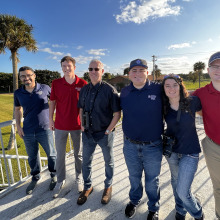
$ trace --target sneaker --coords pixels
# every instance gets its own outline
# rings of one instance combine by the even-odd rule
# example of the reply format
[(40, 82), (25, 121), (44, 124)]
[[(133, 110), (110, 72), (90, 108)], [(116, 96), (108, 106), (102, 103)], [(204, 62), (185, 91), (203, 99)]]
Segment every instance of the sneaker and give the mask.
[(83, 191), (84, 187), (82, 179), (77, 179), (76, 181), (77, 185), (78, 193), (81, 193)]
[(176, 220), (185, 220), (185, 216), (181, 215), (180, 213), (176, 212), (175, 219)]
[(133, 218), (136, 213), (136, 205), (134, 205), (130, 202), (129, 202), (126, 207), (125, 210), (125, 216), (128, 218)]
[(57, 176), (55, 176), (51, 178), (51, 181), (49, 186), (49, 190), (53, 190), (55, 188), (57, 181)]
[(159, 220), (159, 216), (158, 218), (159, 212), (157, 211), (155, 212), (149, 211), (148, 215), (147, 220)]
[(91, 188), (87, 190), (83, 190), (78, 199), (77, 202), (78, 205), (83, 205), (87, 200), (87, 199), (89, 196), (93, 191), (93, 187), (91, 187)]
[(54, 190), (53, 198), (57, 198), (61, 190), (65, 184), (65, 180), (63, 180), (63, 181), (59, 183), (60, 182), (57, 182), (55, 187)]
[(28, 186), (26, 190), (26, 194), (28, 195), (32, 194), (32, 193), (36, 186), (37, 182), (37, 180), (32, 180)]
[(110, 199), (111, 201), (112, 191), (112, 186), (108, 188), (106, 188), (104, 189), (101, 201), (102, 204), (106, 204), (109, 203)]

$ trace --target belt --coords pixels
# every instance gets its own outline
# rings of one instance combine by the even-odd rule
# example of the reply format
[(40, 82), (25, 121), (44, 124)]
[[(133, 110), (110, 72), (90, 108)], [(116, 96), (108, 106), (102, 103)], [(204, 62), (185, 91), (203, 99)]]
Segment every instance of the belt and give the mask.
[(126, 139), (127, 140), (132, 143), (134, 144), (143, 145), (148, 145), (152, 143), (151, 141), (143, 141), (133, 140), (127, 137), (125, 137)]

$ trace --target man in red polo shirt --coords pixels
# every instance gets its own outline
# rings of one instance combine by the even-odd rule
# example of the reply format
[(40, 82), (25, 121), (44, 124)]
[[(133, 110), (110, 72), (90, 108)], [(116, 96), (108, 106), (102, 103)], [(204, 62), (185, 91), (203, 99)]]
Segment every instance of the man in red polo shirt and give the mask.
[[(65, 183), (66, 175), (65, 159), (66, 151), (66, 145), (69, 132), (73, 142), (74, 155), (75, 161), (75, 166), (76, 180), (78, 188), (78, 192), (81, 192), (83, 190), (82, 177), (82, 165), (81, 130), (81, 125), (79, 115), (79, 110), (77, 106), (80, 91), (83, 86), (87, 84), (86, 80), (81, 79), (75, 75), (75, 61), (71, 56), (66, 56), (61, 59), (61, 66), (64, 74), (64, 78), (57, 79), (52, 82), (50, 101), (49, 115), (50, 121), (50, 129), (55, 131), (55, 141), (57, 153), (56, 167), (57, 173), (57, 184), (55, 188), (53, 197), (56, 198), (59, 194), (61, 190)], [(55, 124), (53, 118), (54, 113), (56, 108), (56, 113)]]
[(201, 101), (202, 107), (202, 113), (204, 124), (204, 128), (207, 136), (202, 140), (203, 151), (206, 161), (207, 167), (208, 167), (214, 190), (215, 204), (216, 215), (219, 220), (220, 218), (220, 174), (219, 170), (220, 166), (220, 51), (212, 55), (209, 60), (208, 63), (209, 66), (207, 70), (211, 79), (211, 83), (202, 88), (196, 90), (193, 94), (199, 97)]

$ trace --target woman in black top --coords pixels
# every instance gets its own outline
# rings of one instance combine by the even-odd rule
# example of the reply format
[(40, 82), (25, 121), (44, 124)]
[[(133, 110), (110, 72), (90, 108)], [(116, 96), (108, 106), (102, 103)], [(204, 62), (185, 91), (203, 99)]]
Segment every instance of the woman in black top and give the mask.
[(172, 149), (172, 153), (170, 157), (166, 156), (171, 172), (171, 182), (175, 199), (176, 207), (176, 220), (184, 220), (187, 212), (196, 219), (200, 220), (204, 219), (202, 208), (200, 204), (191, 191), (191, 186), (198, 166), (199, 158), (199, 154), (201, 151), (198, 137), (195, 125), (195, 112), (201, 110), (201, 104), (199, 98), (194, 96), (190, 97), (180, 77), (176, 75), (171, 74), (164, 77), (162, 84), (164, 116), (167, 126), (166, 134), (169, 136), (175, 136), (176, 141)]

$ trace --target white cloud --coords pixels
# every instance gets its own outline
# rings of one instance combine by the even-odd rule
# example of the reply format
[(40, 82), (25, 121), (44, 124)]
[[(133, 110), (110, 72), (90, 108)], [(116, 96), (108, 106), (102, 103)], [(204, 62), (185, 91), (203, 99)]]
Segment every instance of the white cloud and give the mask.
[(192, 70), (192, 63), (188, 57), (186, 56), (183, 56), (179, 57), (174, 57), (158, 58), (157, 63), (159, 69), (161, 69), (162, 74), (166, 74), (173, 73), (177, 74), (182, 73), (187, 73)]
[(182, 43), (180, 44), (174, 44), (169, 46), (168, 48), (169, 50), (172, 49), (174, 50), (177, 49), (187, 48), (193, 46), (189, 43)]
[(210, 38), (209, 37), (208, 42), (213, 42), (213, 40), (214, 39)]
[(69, 47), (63, 44), (52, 44), (52, 47), (57, 48), (66, 48)]
[(83, 46), (79, 45), (79, 47), (78, 45), (76, 49), (79, 50), (83, 48)]
[(187, 2), (194, 1), (192, 0), (183, 0), (181, 1)]
[(95, 58), (93, 57), (87, 57), (80, 55), (76, 57), (73, 58), (76, 60), (76, 63), (83, 64), (85, 64)]
[(107, 51), (107, 49), (91, 49), (87, 51), (88, 53), (88, 54), (101, 56), (105, 56), (105, 51)]
[(39, 49), (39, 51), (45, 52), (50, 54), (58, 56), (62, 56), (64, 54), (61, 52), (55, 52), (50, 49), (51, 48), (46, 48), (42, 49)]
[(180, 11), (181, 7), (179, 6), (172, 6), (171, 3), (175, 3), (175, 0), (149, 0), (151, 1), (144, 0), (140, 0), (140, 4), (139, 5), (134, 1), (129, 2), (126, 6), (122, 6), (121, 9), (121, 14), (115, 15), (117, 23), (129, 22), (133, 22), (139, 24), (140, 24), (146, 21), (150, 18), (154, 19), (158, 18), (163, 17), (174, 15), (176, 16), (180, 14)]

